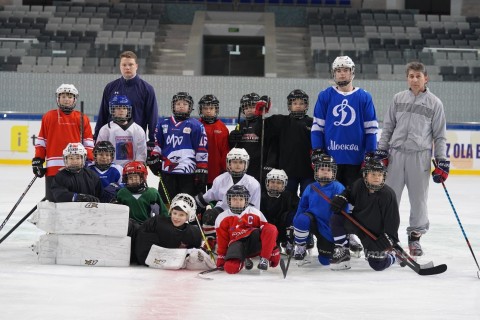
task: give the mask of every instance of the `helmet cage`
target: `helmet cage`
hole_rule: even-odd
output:
[[[147,181],[148,172],[145,166],[142,162],[138,161],[133,161],[128,163],[124,167],[122,177],[122,181],[128,189],[133,193],[140,193],[146,190],[148,186],[146,181]],[[128,184],[128,176],[132,174],[138,174],[140,177],[140,183],[136,184]]]
[[[104,171],[108,169],[111,165],[112,164],[115,157],[115,149],[111,142],[109,141],[99,141],[95,146],[93,150],[94,159],[95,163],[95,167],[96,167],[102,171]],[[111,159],[110,163],[106,164],[100,164],[97,159],[98,155],[103,152],[106,152],[110,154],[111,158]]]
[[[283,191],[285,190],[286,186],[288,183],[288,177],[285,172],[284,170],[274,169],[272,169],[266,176],[265,183],[268,196],[278,198]],[[276,180],[283,182],[283,188],[280,190],[269,189],[269,182]]]
[[[299,119],[303,118],[306,114],[308,110],[309,106],[309,97],[303,90],[297,89],[295,90],[294,90],[287,96],[287,100],[288,110],[289,111],[291,116]],[[305,110],[303,111],[291,111],[292,102],[298,99],[299,99],[303,100],[306,106]]]
[[[213,123],[217,120],[219,112],[219,100],[213,95],[204,95],[200,100],[198,104],[199,104],[199,115],[205,122],[209,124]],[[215,115],[213,116],[207,116],[203,114],[203,107],[205,107],[206,106],[214,106],[215,108]]]
[[[227,204],[232,212],[232,213],[236,214],[240,214],[241,213],[246,209],[249,204],[250,194],[248,190],[245,186],[241,185],[234,185],[228,190],[226,195],[227,199]],[[232,198],[236,198],[234,197],[243,197],[245,200],[244,205],[241,207],[233,207],[231,202]]]
[[[326,154],[321,156],[318,160],[314,162],[314,178],[317,182],[322,183],[329,183],[335,180],[336,179],[337,169],[337,165],[333,158],[329,155],[326,155]],[[327,177],[321,176],[318,174],[318,170],[322,168],[327,168],[331,169],[332,173],[331,177]]]
[[[258,101],[260,100],[260,96],[256,93],[251,93],[249,94],[243,95],[240,101],[240,105],[242,110],[242,112],[247,120],[252,120],[258,117],[254,114],[246,116],[245,109],[251,106],[255,106]]]
[[[376,160],[372,159],[373,160],[368,161],[362,169],[362,173],[364,181],[365,184],[367,188],[373,191],[378,191],[380,190],[384,187],[387,173],[387,171],[385,167],[381,161]],[[380,184],[379,185],[375,185],[368,182],[367,179],[368,173],[372,173],[370,172],[379,172],[383,173],[383,178]]]
[[[174,114],[175,119],[180,121],[188,119],[193,109],[193,103],[194,105],[193,98],[186,92],[179,92],[173,96],[172,101],[172,105],[171,105],[173,116]],[[183,100],[188,103],[189,107],[187,112],[176,112],[175,110],[175,106],[176,102],[182,100]]]
[[[171,215],[172,210],[178,208],[182,211],[186,213],[188,217],[187,221],[192,223],[195,219],[196,213],[197,208],[196,203],[193,197],[185,193],[178,193],[172,200],[170,206],[169,214]]]

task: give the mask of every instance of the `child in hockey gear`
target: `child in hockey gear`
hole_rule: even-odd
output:
[[[270,267],[275,267],[279,264],[280,258],[280,253],[279,249],[276,245],[276,239],[278,232],[275,226],[269,223],[261,212],[257,209],[249,205],[250,194],[246,187],[239,185],[234,185],[227,192],[227,201],[229,209],[221,213],[215,221],[218,243],[217,251],[218,255],[217,260],[217,267],[223,267],[226,272],[230,274],[239,273],[244,266],[246,259],[251,257],[260,256],[260,261],[257,268],[261,270],[266,270]]]
[[[94,164],[89,166],[89,168],[98,175],[104,189],[102,202],[112,202],[116,197],[116,193],[122,181],[122,173],[123,169],[120,165],[113,164],[115,149],[110,141],[99,141],[95,146],[93,151],[94,157]]]
[[[179,92],[172,97],[172,117],[161,119],[157,125],[155,147],[149,160],[152,164],[150,168],[154,174],[161,173],[162,179],[166,188],[171,195],[175,195],[179,193],[186,193],[193,196],[196,194],[205,190],[208,176],[208,141],[204,126],[197,120],[190,117],[193,107],[193,99],[187,92]],[[162,199],[166,202],[166,196],[162,193]],[[159,184],[158,190],[165,189]],[[162,161],[155,161],[159,159]]]
[[[240,122],[236,129],[230,132],[229,139],[230,148],[242,148],[246,150],[250,157],[251,161],[247,171],[249,175],[259,179],[260,168],[261,150],[262,120],[261,122],[255,112],[255,107],[260,98],[259,94],[251,92],[253,93],[243,95],[240,101],[240,105],[241,113],[244,115],[245,119]]]
[[[138,161],[145,162],[147,157],[147,144],[145,132],[140,126],[133,121],[132,116],[132,106],[130,100],[125,96],[118,95],[111,98],[109,102],[110,112],[112,120],[103,126],[100,130],[97,137],[97,143],[100,141],[110,141],[116,148],[114,163],[123,166],[127,163],[133,161]]]
[[[63,151],[68,144],[72,142],[79,142],[83,135],[83,143],[86,149],[88,161],[93,161],[93,156],[92,152],[93,146],[93,140],[92,133],[88,116],[83,115],[83,129],[82,127],[81,112],[74,110],[78,99],[79,93],[73,84],[62,84],[56,90],[56,99],[57,109],[48,111],[42,118],[40,131],[35,141],[35,156],[32,160],[32,165],[33,173],[38,177],[46,176],[45,182],[46,198],[50,201],[55,201],[51,191],[53,180],[58,171],[64,166],[63,155]],[[46,160],[46,168],[42,167]]]
[[[423,252],[419,238],[429,230],[428,210],[427,205],[432,151],[438,165],[432,173],[434,183],[443,183],[448,177],[450,163],[447,159],[446,130],[446,120],[443,103],[438,97],[433,94],[427,86],[429,79],[425,65],[419,62],[412,62],[406,65],[407,82],[409,89],[395,94],[392,102],[385,113],[382,132],[375,155],[376,159],[384,161],[388,166],[388,175],[385,181],[395,192],[399,205],[401,201],[402,193],[406,185],[411,206],[410,210],[409,225],[406,230],[408,235],[410,254],[414,256],[421,256]],[[398,114],[406,116],[399,117]]]
[[[208,171],[207,188],[210,189],[215,178],[226,171],[226,167],[225,162],[226,156],[230,149],[228,141],[229,135],[229,130],[222,121],[218,119],[219,109],[219,100],[213,95],[209,94],[202,97],[198,103],[199,107],[200,122],[204,125],[208,141]]]
[[[306,257],[306,252],[307,239],[313,234],[317,238],[318,260],[323,265],[329,265],[334,246],[332,234],[329,223],[332,214],[329,203],[318,194],[315,189],[320,190],[330,198],[344,190],[344,186],[335,179],[337,168],[335,161],[331,156],[325,154],[320,157],[314,159],[314,179],[317,181],[307,186],[302,196],[295,216],[293,221],[295,245],[295,254],[294,258],[297,260],[302,260]]]
[[[381,271],[391,266],[395,261],[395,256],[391,249],[394,244],[398,242],[398,230],[400,222],[400,218],[395,193],[389,186],[385,184],[386,169],[381,160],[369,159],[362,170],[363,179],[359,179],[352,185],[351,189],[347,188],[344,192],[335,196],[331,202],[331,208],[336,214],[332,215],[331,222],[332,231],[336,245],[336,250],[341,247],[346,238],[346,232],[354,233],[359,237],[365,249],[365,256],[371,268],[377,271]],[[351,203],[353,207],[352,216],[367,229],[378,236],[378,240],[374,241],[339,213],[346,208],[347,203]]]
[[[142,79],[137,73],[138,68],[137,55],[131,51],[124,51],[119,56],[119,68],[121,72],[121,77],[112,81],[105,86],[103,93],[97,121],[95,129],[95,137],[97,137],[101,128],[111,120],[110,115],[110,110],[109,102],[114,96],[121,95],[127,96],[130,101],[133,108],[132,113],[133,121],[141,127],[145,133],[148,127],[148,141],[153,143],[155,139],[154,135],[156,126],[158,119],[158,110],[157,101],[154,89],[149,83]]]
[[[147,178],[148,172],[145,166],[142,162],[134,161],[126,164],[123,169],[123,183],[126,185],[117,192],[117,203],[127,205],[130,209],[129,214],[131,219],[132,219],[138,223],[142,223],[149,218],[156,215],[168,216],[168,211],[157,190],[153,188],[148,187],[147,182]]]
[[[226,159],[226,165],[227,171],[214,179],[212,186],[205,194],[199,193],[195,198],[197,205],[202,212],[211,201],[216,201],[215,207],[207,210],[202,214],[202,226],[205,233],[211,239],[215,239],[215,220],[220,213],[228,209],[227,197],[226,194],[230,187],[234,185],[242,185],[248,190],[251,197],[249,197],[251,203],[255,208],[260,209],[261,189],[259,182],[255,179],[246,173],[249,165],[249,156],[245,149],[239,148],[234,148],[228,152]]]
[[[79,143],[69,143],[63,152],[63,160],[66,166],[56,174],[53,181],[51,191],[53,196],[54,202],[100,202],[99,198],[102,197],[103,188],[99,177],[92,171],[84,168],[87,155],[87,151],[83,145]]]
[[[287,227],[291,226],[298,204],[299,199],[290,192],[285,190],[286,186],[288,183],[288,178],[284,170],[273,169],[266,175],[266,191],[262,191],[261,205],[260,207],[268,221],[277,227],[279,234],[277,241],[277,245],[286,249],[290,248],[290,251],[293,245],[293,237],[291,237],[289,228],[287,235]]]
[[[332,64],[332,76],[337,86],[330,87],[319,93],[314,112],[314,118],[311,135],[312,149],[316,152],[329,154],[336,160],[338,168],[337,180],[345,186],[349,186],[356,180],[361,177],[360,169],[365,157],[372,154],[377,148],[377,138],[378,124],[372,97],[368,92],[358,87],[354,87],[352,82],[355,76],[355,64],[349,56],[338,56]]]
[[[197,226],[188,224],[195,220],[196,208],[194,199],[189,194],[180,193],[173,198],[167,215],[159,215],[149,218],[140,226],[131,221],[128,235],[132,237],[132,248],[134,260],[143,265],[153,244],[165,248],[200,248],[202,240],[201,232]]]
[[[313,171],[310,160],[311,144],[311,130],[313,119],[306,115],[309,105],[309,97],[303,90],[297,89],[289,93],[287,97],[287,103],[289,115],[285,115],[277,114],[265,119],[265,133],[264,148],[266,151],[266,160],[264,166],[283,169],[289,177],[286,189],[296,196],[300,186],[300,197],[306,186],[313,182]]]

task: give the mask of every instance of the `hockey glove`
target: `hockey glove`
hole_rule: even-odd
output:
[[[155,147],[155,143],[153,141],[149,141],[146,143],[147,149],[147,164],[148,166],[148,162],[152,155],[152,153]]]
[[[91,195],[85,194],[79,194],[75,193],[73,198],[74,202],[100,202],[99,198],[96,197]]]
[[[101,202],[106,203],[111,203],[115,202],[116,198],[116,195],[117,191],[121,188],[115,183],[110,183],[109,185],[104,188],[102,194],[101,198]]]
[[[378,251],[381,252],[385,251],[393,247],[394,243],[394,242],[390,236],[386,233],[384,233],[380,235],[375,242],[375,246],[376,246]]]
[[[208,178],[208,170],[206,169],[197,168],[195,171],[194,176],[194,185],[196,189],[197,193],[204,192],[205,192]]]
[[[324,150],[322,149],[313,149],[311,155],[311,163],[313,164],[318,161],[326,154]]]
[[[435,183],[442,183],[448,178],[450,165],[450,161],[446,160],[439,160],[435,162],[437,163],[437,164],[432,174],[432,178]]]
[[[271,256],[269,260],[270,267],[277,267],[280,261],[280,250],[278,246],[274,246],[276,247],[274,248]]]
[[[162,170],[162,164],[161,155],[157,153],[153,153],[149,158],[148,157],[146,163],[148,167],[149,167],[153,174],[157,176],[160,175],[160,174]]]
[[[374,159],[382,162],[385,168],[387,168],[388,167],[389,161],[388,159],[389,155],[388,151],[384,150],[376,150],[374,154]]]
[[[343,195],[342,194],[338,194],[331,200],[330,209],[331,209],[333,213],[338,214],[345,208],[348,202],[347,198]]]
[[[215,225],[215,221],[219,214],[223,212],[222,208],[218,207],[217,207],[210,209],[206,210],[202,217],[202,224],[207,225],[213,226]]]
[[[36,157],[32,159],[32,167],[34,175],[38,177],[38,178],[42,178],[45,174],[46,172],[46,168],[43,167],[44,159],[38,158],[40,157]]]
[[[255,116],[261,116],[269,112],[271,105],[271,101],[269,97],[267,96],[262,96],[255,106]]]
[[[216,266],[219,268],[224,266],[225,262],[225,258],[224,256],[218,255],[217,257]]]
[[[243,133],[239,130],[236,129],[232,131],[229,136],[229,142],[230,146],[234,146],[242,141]]]

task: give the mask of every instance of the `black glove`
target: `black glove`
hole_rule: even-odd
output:
[[[100,202],[99,198],[96,197],[91,195],[85,194],[77,194],[77,192],[74,196],[74,201],[77,202]]]
[[[442,183],[448,178],[450,165],[450,161],[446,160],[439,160],[435,162],[437,163],[437,164],[432,174],[432,178],[435,183]]]
[[[153,151],[155,147],[155,143],[153,141],[149,141],[146,143],[147,149],[147,161],[149,160]]]
[[[155,154],[151,154],[149,158],[148,156],[147,159],[146,163],[148,167],[149,167],[153,174],[157,176],[160,175],[160,174],[162,170],[162,164],[161,155],[157,153],[153,153]]]
[[[46,168],[43,167],[44,159],[38,158],[40,157],[36,157],[32,159],[32,167],[34,175],[38,177],[38,178],[42,178],[45,174],[46,172]]]
[[[313,150],[312,151],[311,158],[311,162],[312,164],[318,161],[326,154],[324,150],[322,149],[315,149]]]
[[[106,203],[114,203],[116,200],[116,195],[117,191],[121,188],[115,183],[111,183],[103,189],[102,197],[101,202]]]
[[[344,210],[348,202],[347,198],[343,195],[342,194],[338,194],[331,200],[330,209],[331,209],[333,213],[338,214],[343,210]]]
[[[208,170],[206,169],[202,169],[198,168],[195,170],[194,177],[194,184],[198,193],[203,192],[201,193],[205,192],[206,187],[208,178]]]
[[[387,234],[386,233],[382,233],[377,239],[374,243],[376,247],[379,252],[385,251],[388,249],[392,248],[394,244],[394,242],[391,237]]]
[[[202,224],[211,226],[215,225],[215,221],[219,214],[223,212],[223,211],[220,207],[216,207],[211,209],[205,211],[205,212],[202,216]]]
[[[243,135],[241,131],[236,129],[232,131],[229,136],[229,144],[231,145],[235,145],[241,142],[242,140]]]
[[[388,151],[384,150],[376,150],[374,154],[374,159],[382,162],[385,168],[387,168],[389,163],[388,156],[389,158],[389,154]]]

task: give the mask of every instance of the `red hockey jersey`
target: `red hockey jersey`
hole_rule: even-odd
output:
[[[81,112],[74,110],[68,115],[59,109],[47,111],[42,118],[40,131],[35,144],[35,156],[46,160],[46,176],[55,176],[59,169],[64,167],[63,155],[63,151],[68,144],[74,142],[80,142],[81,118]],[[90,122],[88,117],[84,114],[83,119],[84,134],[83,135],[83,143],[87,152],[87,159],[93,162],[93,137]]]
[[[208,178],[207,183],[212,184],[214,179],[218,176],[226,171],[226,155],[230,150],[228,141],[229,135],[229,130],[222,121],[218,120],[211,124],[206,123],[203,119],[200,119],[201,123],[204,125],[208,141]]]

